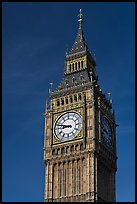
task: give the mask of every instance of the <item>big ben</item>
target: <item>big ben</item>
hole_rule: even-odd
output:
[[[90,52],[84,37],[82,25],[83,21],[83,16],[81,8],[78,17],[78,30],[76,38],[71,50],[66,54],[65,61],[64,77],[55,91],[50,91],[49,101],[46,104],[45,119],[44,142],[45,183],[44,198],[45,202],[116,202],[116,187],[115,178],[117,169],[116,160],[117,162],[116,145],[116,127],[114,110],[112,112],[112,101],[105,96],[100,88],[96,71],[96,62],[92,52]]]

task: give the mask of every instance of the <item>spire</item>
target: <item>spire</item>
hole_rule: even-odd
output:
[[[79,29],[82,29],[82,20],[83,14],[82,13],[82,9],[80,9],[80,12],[78,16],[79,18],[78,22],[79,20]]]
[[[74,43],[71,50],[70,51],[68,55],[71,54],[76,54],[83,51],[88,50],[88,47],[87,47],[85,38],[84,38],[82,26],[83,18],[82,9],[79,10],[79,16],[78,14],[79,20],[78,18],[79,25],[77,35]]]

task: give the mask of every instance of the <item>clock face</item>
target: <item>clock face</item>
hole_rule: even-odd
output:
[[[112,131],[111,126],[109,122],[106,117],[102,116],[101,119],[101,134],[102,140],[107,146],[111,147],[112,145]]]
[[[69,112],[67,113],[66,113],[60,116],[57,120],[54,127],[54,132],[58,139],[64,141],[70,140],[74,138],[80,131],[82,127],[82,119],[80,115],[74,112]]]

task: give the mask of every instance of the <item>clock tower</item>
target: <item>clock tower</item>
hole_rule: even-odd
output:
[[[81,9],[80,10],[78,22],[79,24],[76,39],[69,53],[66,53],[64,76],[60,84],[55,91],[50,90],[50,97],[46,104],[45,119],[44,142],[45,183],[44,202],[85,202],[116,202],[116,193],[115,176],[117,168],[116,163],[117,158],[116,153],[116,128],[114,111],[112,111],[112,103],[102,92],[98,83],[98,77],[96,73],[96,62],[92,54],[89,50],[83,34],[82,24],[83,16]]]

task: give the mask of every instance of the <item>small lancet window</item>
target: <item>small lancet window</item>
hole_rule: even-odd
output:
[[[75,64],[75,68],[77,71],[77,61]]]
[[[70,152],[69,151],[69,146],[67,146],[66,149],[66,153]]]
[[[82,98],[80,93],[78,96],[78,100],[80,100],[81,102]]]
[[[84,149],[83,142],[80,146],[80,150],[83,150]]]
[[[68,104],[68,98],[65,98],[66,104]]]
[[[80,62],[78,62],[78,68],[80,68]]]
[[[74,95],[74,101],[77,102],[77,97],[78,96]]]
[[[71,152],[75,151],[74,150],[74,146],[72,144],[71,148]]]
[[[75,150],[78,151],[79,146],[78,143],[75,147]]]
[[[57,155],[61,154],[60,153],[60,149],[57,149]]]
[[[57,100],[57,106],[60,106],[60,102],[61,101]]]
[[[72,65],[72,71],[74,71],[74,62]]]
[[[62,97],[61,102],[61,104],[64,105],[64,99]]]
[[[83,61],[81,61],[81,66],[83,69]]]
[[[61,154],[64,154],[65,152],[64,146],[61,150]]]
[[[73,100],[71,95],[70,98],[70,103],[73,103]]]

